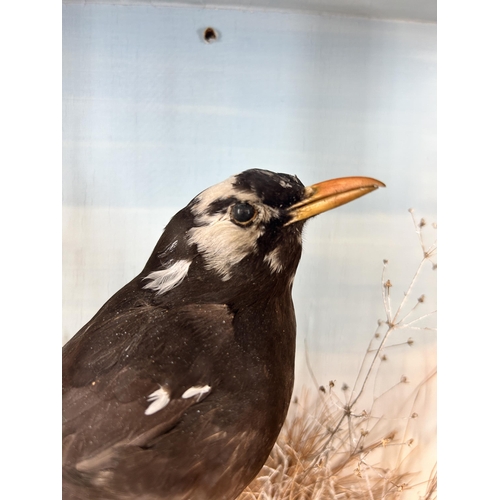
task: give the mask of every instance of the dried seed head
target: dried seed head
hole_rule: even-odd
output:
[[[411,416],[411,418],[418,418],[418,413],[414,412],[413,412]]]
[[[420,303],[423,303],[425,300],[425,295],[421,295],[418,299],[419,304]]]
[[[349,386],[344,382],[341,387],[342,392],[343,391],[347,391],[349,388]]]
[[[419,226],[421,228],[425,226],[426,224],[425,218],[424,220],[423,217],[420,221]]]
[[[329,384],[330,389],[334,387],[335,383],[336,382],[331,380],[330,379]]]
[[[402,375],[400,381],[402,383],[409,383],[409,382],[408,378],[404,375]]]
[[[382,362],[383,361],[387,361],[387,357],[384,353],[381,357]]]
[[[320,387],[319,385],[319,390],[324,393],[326,393],[325,387],[322,385]]]
[[[413,208],[409,208],[408,210],[411,214],[412,212],[413,214],[414,210]]]
[[[388,260],[386,259],[384,259],[383,262],[385,265],[388,264]]]
[[[410,337],[409,339],[408,337],[407,344],[410,346],[412,346],[414,342],[414,340]]]

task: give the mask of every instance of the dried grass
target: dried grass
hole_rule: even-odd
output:
[[[349,500],[404,499],[435,500],[437,496],[437,476],[435,464],[427,478],[422,481],[421,475],[422,461],[426,453],[425,446],[417,441],[426,420],[420,418],[416,410],[425,406],[426,393],[435,384],[436,370],[432,370],[418,385],[412,386],[406,377],[380,395],[376,395],[376,380],[389,348],[400,344],[387,345],[394,330],[434,330],[421,322],[437,311],[421,311],[426,297],[412,298],[412,292],[425,264],[429,262],[436,269],[437,242],[425,246],[421,231],[427,224],[422,218],[418,223],[410,209],[415,229],[422,252],[422,259],[400,303],[393,312],[390,293],[393,284],[386,277],[388,262],[384,260],[381,287],[386,318],[378,321],[378,326],[366,350],[360,371],[352,389],[343,384],[339,389],[332,380],[324,387],[316,383],[317,393],[312,395],[306,391],[293,401],[284,427],[265,465],[257,477],[240,496],[238,500]],[[415,341],[410,337],[405,343],[411,347]]]

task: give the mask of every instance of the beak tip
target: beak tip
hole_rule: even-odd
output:
[[[386,184],[382,182],[375,179],[374,180],[374,186],[375,188],[382,187],[386,187]]]

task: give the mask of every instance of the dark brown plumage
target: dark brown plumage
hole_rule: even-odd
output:
[[[302,225],[307,218],[366,194],[384,184],[369,178],[352,178],[329,181],[305,188],[296,177],[259,170],[249,170],[203,192],[170,221],[142,272],[113,296],[63,348],[63,499],[123,499],[222,500],[235,498],[256,475],[269,454],[283,424],[292,392],[295,346],[295,318],[291,294],[293,279],[300,257]]]

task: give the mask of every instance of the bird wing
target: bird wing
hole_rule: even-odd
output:
[[[232,315],[227,306],[218,304],[193,304],[168,310],[148,305],[137,307],[103,318],[98,315],[64,346],[63,353],[63,463],[84,472],[95,471],[111,463],[118,449],[129,446],[147,447],[179,423],[188,410],[216,390],[218,382],[214,369],[218,361],[217,352],[225,348],[234,338]]]

